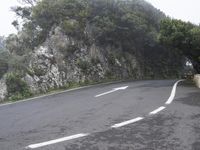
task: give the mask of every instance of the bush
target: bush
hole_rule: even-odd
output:
[[[113,55],[112,53],[108,55],[108,62],[109,64],[114,66],[116,64],[115,59],[114,53]]]
[[[33,67],[33,70],[36,76],[43,76],[47,73],[46,72],[43,68]]]
[[[79,59],[78,58],[77,64],[78,66],[84,74],[87,74],[88,73],[90,68],[91,68],[91,64],[87,61],[86,61]]]
[[[22,80],[21,78],[22,78],[20,74],[21,73],[9,73],[6,78],[6,82],[8,93],[8,99],[11,100],[17,100],[31,96],[32,94],[28,86],[25,81]]]
[[[0,80],[7,71],[8,69],[8,64],[5,62],[1,62],[0,60]]]
[[[115,79],[114,71],[113,73],[111,70],[107,70],[105,74],[105,78],[109,80],[111,79]]]
[[[1,79],[6,72],[7,72],[8,68],[8,54],[5,52],[0,52],[0,77]]]
[[[66,57],[67,57],[71,55],[77,50],[79,49],[78,46],[79,45],[71,45],[73,44],[67,45],[64,41],[62,42],[57,42],[58,46],[57,47],[60,52]]]
[[[101,63],[100,59],[98,58],[92,58],[91,61],[92,65],[96,65]]]
[[[79,27],[79,25],[77,21],[75,20],[64,20],[61,25],[62,28],[67,35],[74,35],[78,29]]]

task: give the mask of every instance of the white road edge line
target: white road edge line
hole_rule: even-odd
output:
[[[141,117],[137,117],[137,118],[130,120],[120,123],[116,124],[110,127],[113,128],[117,128],[130,124],[137,122],[145,118]]]
[[[171,93],[170,97],[168,99],[165,104],[167,105],[171,104],[174,99],[176,92],[176,88],[179,82],[181,82],[185,80],[180,80],[176,82],[173,87]]]
[[[90,134],[88,133],[81,133],[79,134],[78,134],[70,136],[57,139],[45,142],[34,144],[27,146],[26,149],[34,149],[50,145],[62,142],[71,140],[87,136]]]
[[[156,114],[161,111],[165,109],[167,107],[162,106],[157,109],[149,113],[149,115],[153,115]]]

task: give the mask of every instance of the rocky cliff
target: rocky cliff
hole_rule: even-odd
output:
[[[62,87],[67,86],[70,84],[76,83],[80,84],[104,81],[110,79],[127,79],[131,78],[135,79],[142,78],[142,73],[140,70],[139,62],[134,55],[126,54],[122,54],[121,49],[118,49],[109,45],[106,47],[99,47],[94,43],[90,45],[86,45],[83,41],[77,40],[64,34],[61,30],[60,27],[56,27],[47,40],[40,46],[35,50],[30,59],[29,67],[29,71],[24,78],[30,87],[32,91],[36,92],[40,91],[45,92],[50,89]]]
[[[28,24],[25,24],[23,30],[16,36],[8,37],[7,46],[12,56],[22,57],[21,66],[10,65],[8,72],[0,81],[1,90],[0,91],[0,99],[10,98],[15,100],[35,94],[40,93],[44,93],[50,90],[60,88],[68,88],[74,85],[80,85],[101,82],[110,80],[145,79],[150,79],[173,78],[178,77],[181,66],[181,58],[171,50],[161,46],[156,39],[158,35],[159,26],[159,22],[165,15],[149,4],[141,0],[131,1],[109,1],[111,2],[97,0],[93,1],[88,0],[86,1],[79,0],[71,1],[66,0],[62,1],[57,1],[51,4],[49,10],[45,4],[51,2],[44,0],[32,8]],[[65,10],[64,14],[57,9],[51,9],[57,7],[56,3],[63,3],[60,7]],[[77,13],[74,17],[70,10],[72,3]],[[47,17],[52,17],[51,11],[59,11],[53,13],[53,18],[44,19],[44,14]],[[76,9],[81,6],[81,13]],[[50,27],[50,19],[54,19]],[[55,20],[61,16],[61,19]]]

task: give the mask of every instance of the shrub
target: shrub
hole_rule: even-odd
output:
[[[109,64],[114,66],[115,64],[115,58],[114,53],[113,55],[112,53],[108,55],[108,62]]]
[[[6,83],[8,92],[8,96],[9,100],[17,100],[31,96],[32,94],[28,86],[25,81],[22,80],[21,77],[20,73],[9,73],[6,78]]]
[[[8,68],[8,54],[5,52],[0,52],[0,77],[1,79],[6,72],[7,72]]]
[[[79,26],[77,21],[75,20],[64,20],[61,26],[67,35],[72,35],[76,33],[76,30],[78,30],[78,26]]]
[[[92,65],[96,65],[101,63],[99,58],[92,58],[91,61]]]
[[[107,70],[105,74],[105,78],[108,79],[115,79],[114,71],[113,73],[111,70]]]
[[[78,66],[84,74],[88,73],[89,69],[91,68],[91,64],[87,61],[81,60],[82,59],[78,59],[77,64]]]
[[[62,47],[62,44],[60,44],[58,49],[59,49],[60,52],[66,57],[67,57],[73,54],[78,48],[78,46],[76,45],[63,45]]]
[[[7,63],[0,60],[0,77],[1,79],[6,72],[7,72],[8,68],[8,64]]]
[[[36,76],[43,76],[47,73],[46,72],[43,68],[33,67],[33,70]]]

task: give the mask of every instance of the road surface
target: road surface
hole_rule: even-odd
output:
[[[101,85],[91,87],[54,95],[4,106],[0,106],[0,150],[22,150],[26,149],[47,150],[200,150],[200,90],[191,85],[184,82],[180,82],[177,87],[174,87],[177,80],[153,80],[151,81],[135,81]],[[171,95],[171,102],[167,103],[170,99]]]

